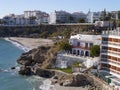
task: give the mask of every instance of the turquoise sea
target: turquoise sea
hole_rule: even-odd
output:
[[[24,51],[20,48],[19,48],[11,43],[12,42],[9,42],[3,39],[0,39],[0,90],[40,90],[39,87],[43,82],[42,83],[43,79],[43,78],[35,76],[28,77],[26,76],[22,76],[18,74],[18,70],[16,70],[19,68],[16,62],[16,61],[19,57]],[[14,70],[10,70],[12,69],[10,68],[14,66],[17,66],[17,69]]]

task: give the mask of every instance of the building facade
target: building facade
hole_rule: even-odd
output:
[[[24,18],[24,15],[19,15],[11,14],[9,15],[8,15],[4,17],[3,18],[4,24],[7,25],[26,25],[30,24],[30,20],[26,18]]]
[[[54,11],[56,12],[52,12],[50,15],[50,23],[49,21],[50,24],[63,23],[68,23],[70,21],[69,18],[71,14],[65,11]]]
[[[24,17],[30,19],[32,21],[31,24],[35,24],[48,23],[49,21],[49,14],[45,13],[47,12],[38,11],[40,10],[36,10],[32,11],[24,11]]]
[[[91,47],[94,45],[100,45],[101,41],[101,35],[88,35],[76,34],[78,35],[71,36],[69,42],[72,46],[72,54],[80,56],[90,57],[91,56],[90,51]]]
[[[105,72],[113,75],[114,76],[118,77],[119,79],[120,77],[120,31],[118,30],[114,30],[116,31],[104,31],[102,37],[101,52],[101,57],[100,66],[100,70],[101,72]]]
[[[102,12],[93,12],[89,11],[87,14],[87,18],[86,18],[88,23],[94,23],[94,21],[100,21],[100,19],[102,16]]]

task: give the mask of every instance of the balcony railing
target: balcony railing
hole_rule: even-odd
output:
[[[111,60],[113,59],[102,58],[101,61],[103,62],[110,63],[108,62],[115,64],[120,65],[120,62],[119,61]]]
[[[120,71],[115,70],[115,69],[104,67],[102,67],[101,70],[106,70],[104,71],[112,72],[118,74],[120,74]]]
[[[120,56],[120,52],[113,51],[111,50],[106,51],[111,54]]]
[[[107,41],[102,41],[102,44],[109,45],[111,45],[120,46],[120,43],[119,42]]]
[[[78,46],[71,46],[74,48],[79,48],[83,49],[90,50],[90,47],[86,47]]]
[[[109,54],[107,53],[115,55],[120,56],[120,52],[111,50],[107,50],[103,49],[99,52],[104,53]]]
[[[120,36],[120,29],[118,28],[119,29],[112,31],[114,30],[108,31],[104,31],[103,30],[102,35],[111,35]]]

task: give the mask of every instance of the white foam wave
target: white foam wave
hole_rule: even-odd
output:
[[[43,83],[39,88],[39,89],[44,90],[56,90],[54,86],[54,84],[53,86],[51,82],[48,78],[47,80],[44,80]]]
[[[23,50],[26,52],[30,51],[31,49],[20,44],[20,43],[13,41],[8,38],[4,38],[5,40],[10,42],[14,45]]]

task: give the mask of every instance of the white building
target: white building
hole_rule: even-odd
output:
[[[34,17],[34,21],[33,22],[35,21],[37,24],[46,23],[50,22],[49,21],[49,14],[48,14],[45,12],[40,11],[36,10],[32,11],[24,11],[24,16],[25,18],[29,18]]]
[[[36,17],[40,12],[41,14],[41,11],[35,10],[33,11],[24,11],[24,17],[27,18],[32,17]]]
[[[4,24],[11,25],[23,25],[30,24],[30,20],[25,18],[24,19],[24,15],[19,15],[11,14],[9,15],[8,15],[4,17],[3,18],[4,22],[6,23]]]
[[[50,15],[50,23],[49,21],[50,24],[63,23],[68,23],[69,21],[70,13],[69,13],[65,11],[54,11],[56,12],[52,12]]]
[[[95,21],[95,26],[102,27],[113,27],[113,22],[111,21]]]
[[[90,48],[94,45],[100,45],[101,41],[101,35],[88,35],[76,34],[78,35],[71,36],[69,42],[72,46],[72,54],[80,56],[85,56],[86,58],[86,56],[90,57]]]
[[[36,18],[36,23],[38,24],[45,23],[49,23],[49,15],[48,14],[44,14]]]
[[[87,22],[90,23],[94,23],[94,21],[99,21],[102,16],[102,12],[93,12],[89,11],[87,15]]]

